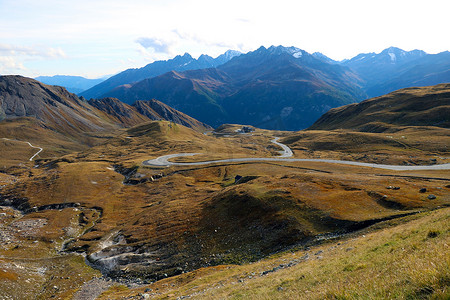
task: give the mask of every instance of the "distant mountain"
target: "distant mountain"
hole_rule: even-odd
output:
[[[389,74],[386,74],[385,79],[380,82],[373,83],[370,81],[366,89],[368,94],[372,96],[378,96],[406,87],[417,87],[433,85],[444,83],[450,83],[450,52],[446,51],[438,54],[430,54],[400,65]]]
[[[357,104],[352,104],[337,108],[332,109],[315,122],[308,130],[322,130],[349,129],[357,131],[374,132],[382,132],[392,130],[397,130],[399,126],[435,126],[439,127],[450,128],[450,84],[440,84],[434,86],[402,89],[386,95],[366,100]]]
[[[348,67],[355,71],[365,82],[364,89],[370,97],[379,96],[393,91],[402,88],[417,86],[435,85],[436,84],[450,82],[450,52],[444,52],[434,55],[428,54],[420,50],[406,51],[394,47],[390,47],[378,54],[374,53],[370,53],[360,54],[349,60],[344,60],[340,64]]]
[[[67,89],[69,92],[77,94],[90,88],[104,81],[106,78],[93,79],[89,79],[79,76],[54,75],[56,76],[41,76],[34,78],[37,80],[45,84],[61,86]]]
[[[243,54],[216,68],[167,73],[157,77],[146,79],[132,85],[121,86],[104,95],[118,98],[127,103],[132,103],[137,100],[155,98],[212,126],[216,126],[226,123],[235,123],[255,125],[263,128],[297,130],[309,126],[322,114],[332,108],[364,99],[365,95],[360,86],[362,82],[355,73],[348,68],[320,60],[303,50],[293,47],[273,46],[267,49],[262,47],[255,51]]]
[[[64,87],[46,85],[33,79],[20,76],[0,76],[0,121],[12,121],[25,118],[30,118],[37,121],[40,126],[67,137],[85,142],[89,139],[86,134],[96,132],[110,132],[115,129],[132,126],[154,120],[166,120],[185,125],[195,129],[206,130],[207,126],[182,113],[177,111],[158,101],[145,101],[136,103],[134,107],[125,104],[116,99],[109,99],[97,100],[89,102],[69,92]]]
[[[387,78],[391,77],[393,73],[396,73],[400,66],[409,63],[427,55],[426,53],[420,50],[415,50],[408,52],[394,47],[390,47],[378,54],[374,53],[362,53],[349,60],[344,60],[341,64],[350,68],[357,72],[361,78],[366,81],[366,88],[370,89],[372,87],[385,82]]]
[[[192,58],[192,56],[186,53],[182,56],[179,55],[172,59],[164,61],[157,61],[149,64],[142,68],[134,69],[128,69],[81,93],[80,95],[86,98],[99,98],[104,96],[108,92],[116,87],[137,82],[141,80],[158,76],[170,71],[182,71],[207,68],[215,67],[224,63],[236,56],[240,55],[241,53],[237,51],[229,50],[216,58],[213,58],[207,55],[202,55],[197,59]]]

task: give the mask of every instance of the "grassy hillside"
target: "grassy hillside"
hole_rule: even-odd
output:
[[[395,131],[404,126],[434,126],[446,128],[450,128],[450,84],[440,84],[440,85],[418,88],[409,88],[396,91],[386,95],[370,99],[357,104],[352,104],[332,109],[315,122],[309,129],[314,130],[350,129],[355,131],[376,132],[386,132]]]
[[[448,205],[450,201],[445,171],[417,171],[401,172],[319,163],[236,163],[201,167],[172,167],[164,169],[143,167],[140,163],[146,159],[170,153],[185,152],[198,152],[204,154],[196,159],[272,156],[278,149],[269,142],[275,132],[257,130],[249,136],[230,132],[224,135],[204,135],[183,126],[167,122],[154,122],[129,129],[108,142],[81,152],[66,155],[56,160],[41,161],[42,167],[14,175],[15,181],[8,184],[0,190],[2,204],[12,205],[31,217],[36,213],[45,213],[47,219],[60,217],[62,209],[75,214],[72,225],[64,225],[62,232],[59,223],[49,223],[41,235],[50,248],[43,248],[43,255],[52,249],[52,241],[58,241],[69,252],[86,253],[91,264],[105,274],[126,282],[143,283],[215,265],[254,262],[286,248],[313,243],[318,236],[350,232],[382,221]],[[18,259],[23,252],[12,245],[5,248],[12,257]],[[236,175],[242,176],[242,181],[235,182]],[[427,198],[430,193],[437,197],[432,200]],[[421,193],[420,188],[427,188],[427,193]],[[280,133],[285,135],[289,140],[289,133]]]
[[[377,133],[345,130],[286,132],[256,129],[250,133],[240,133],[241,125],[224,125],[215,132],[202,133],[172,122],[154,121],[128,128],[88,134],[96,145],[76,148],[79,143],[42,126],[42,122],[29,117],[1,122],[0,133],[19,136],[44,149],[40,158],[30,162],[34,149],[20,139],[0,140],[3,167],[0,177],[0,298],[27,299],[63,299],[103,294],[106,299],[149,296],[172,298],[187,296],[203,298],[309,298],[313,299],[392,298],[448,297],[448,260],[444,251],[448,238],[450,194],[450,179],[448,170],[397,171],[319,162],[239,162],[192,166],[151,167],[141,164],[146,160],[173,153],[200,153],[188,158],[177,158],[178,161],[197,161],[243,157],[269,157],[278,155],[281,148],[271,142],[274,136],[281,137],[280,141],[292,147],[295,158],[329,158],[395,164],[425,164],[448,163],[449,128],[426,126],[400,126],[390,132]]]
[[[304,248],[287,250],[255,263],[239,266],[235,265],[211,267],[184,274],[135,289],[130,289],[123,286],[117,286],[102,294],[101,299],[139,299],[144,296],[156,299],[168,299],[180,297],[187,297],[195,299],[382,299],[448,299],[450,295],[450,261],[445,250],[449,239],[450,209],[446,208],[438,211],[430,212],[383,223],[358,233],[327,241],[315,246]]]

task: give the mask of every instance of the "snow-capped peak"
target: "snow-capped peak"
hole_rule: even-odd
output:
[[[389,57],[390,55],[391,62],[395,62],[397,59],[396,55],[394,54],[396,53],[388,52]]]
[[[268,49],[272,54],[276,54],[287,53],[291,55],[295,58],[298,58],[304,55],[303,50],[300,49],[295,47],[286,47],[280,46],[274,47],[276,46],[272,46]]]
[[[302,51],[297,51],[299,52],[296,52],[292,54],[294,58],[298,58],[302,56],[303,55]]]
[[[227,50],[224,54],[226,58],[230,60],[231,59],[234,57],[238,56],[242,54],[240,51],[234,50]]]

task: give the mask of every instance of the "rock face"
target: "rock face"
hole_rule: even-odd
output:
[[[446,128],[450,128],[450,84],[440,84],[435,86],[403,89],[380,97],[370,99],[357,104],[352,104],[338,108],[332,109],[315,122],[309,129],[316,130],[348,129],[369,132],[383,132],[394,126],[434,126]]]

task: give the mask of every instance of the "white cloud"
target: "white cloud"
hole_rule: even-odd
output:
[[[170,48],[173,44],[173,42],[168,42],[161,39],[149,37],[140,37],[134,42],[136,42],[146,49],[151,49],[156,53],[170,54],[171,52]]]
[[[0,10],[2,14],[0,21],[0,56],[12,57],[31,69],[33,63],[37,71],[43,73],[53,73],[57,72],[72,73],[79,70],[96,74],[116,72],[121,59],[131,58],[137,62],[123,67],[136,67],[155,59],[166,59],[187,52],[194,56],[202,54],[219,55],[229,48],[245,52],[257,49],[261,45],[267,46],[274,45],[295,46],[310,52],[319,51],[335,59],[349,58],[361,52],[378,51],[392,45],[408,50],[416,48],[432,53],[450,49],[450,39],[441,38],[450,26],[450,20],[447,15],[448,0],[434,0],[426,4],[418,0],[380,0],[375,3],[371,1],[345,0],[341,1],[325,0],[316,1],[296,0],[273,1],[269,0],[234,0],[220,1],[198,0],[166,0],[162,1],[134,0],[130,1],[116,0],[88,0],[66,1],[62,6],[59,0],[0,0]],[[65,57],[64,48],[68,57],[62,61],[54,60]],[[52,60],[52,64],[41,63]]]
[[[68,57],[61,48],[56,48],[40,46],[27,46],[8,44],[0,43],[0,74],[13,74],[22,73],[25,71],[29,71],[29,69],[25,67],[25,62],[55,60]]]
[[[23,46],[7,44],[0,44],[0,55],[9,56],[27,56],[31,57],[52,58],[64,58],[67,56],[61,48],[53,48],[37,46],[29,47],[31,46]]]
[[[0,56],[0,74],[14,74],[20,71],[26,70],[26,69],[22,63],[15,60],[14,57],[10,57]]]
[[[215,39],[211,39],[206,37],[203,37],[197,34],[187,32],[175,29],[171,31],[180,39],[185,41],[194,43],[203,48],[211,50],[211,48],[219,48],[228,50],[229,49],[239,50],[243,50],[243,43],[238,43],[226,42]]]

